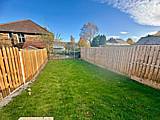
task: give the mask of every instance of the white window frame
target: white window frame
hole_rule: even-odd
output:
[[[22,33],[17,33],[18,44],[19,43],[24,43],[25,41],[25,35]],[[23,40],[24,38],[24,42]],[[24,36],[24,37],[23,38],[23,36]]]

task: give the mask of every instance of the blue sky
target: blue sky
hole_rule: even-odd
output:
[[[153,6],[151,3],[143,2],[148,0],[138,0],[142,2],[137,4],[133,6],[132,2],[126,5],[125,4],[126,0],[122,0],[123,3],[119,4],[116,3],[117,0],[61,0],[0,0],[0,8],[1,6],[0,15],[0,23],[4,23],[12,21],[20,20],[25,19],[30,19],[34,21],[43,26],[47,27],[55,33],[61,33],[65,41],[69,41],[71,35],[73,35],[78,42],[80,30],[84,23],[91,22],[97,25],[99,29],[101,34],[105,34],[109,37],[112,36],[116,36],[125,39],[129,37],[136,38],[147,34],[151,32],[158,31],[160,30],[160,14],[156,14],[160,12],[159,6],[155,6],[153,7],[155,8],[157,7],[157,13],[154,13],[154,11],[147,11],[149,7]],[[146,5],[145,9],[140,7],[141,4]],[[157,0],[150,0],[155,2],[159,0]],[[124,10],[125,6],[127,9],[127,11]],[[150,16],[149,18],[143,16]],[[142,12],[144,14],[138,14]],[[150,13],[154,14],[151,16]],[[141,10],[144,9],[144,11]]]

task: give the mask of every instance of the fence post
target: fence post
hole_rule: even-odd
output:
[[[23,64],[22,57],[22,51],[19,51],[20,61],[22,73],[22,78],[25,85],[25,82],[26,84],[25,79],[24,66]]]

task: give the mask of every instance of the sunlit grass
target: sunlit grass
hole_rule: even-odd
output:
[[[29,96],[26,90],[21,95],[17,96],[14,100],[5,107],[0,110],[0,120],[16,120],[22,116],[42,116],[53,117],[57,120],[78,120],[76,119],[85,120],[91,120],[89,119],[98,120],[104,120],[108,119],[117,120],[155,120],[160,120],[160,91],[143,85],[133,81],[128,78],[95,66],[86,62],[79,60],[64,60],[60,61],[50,61],[44,70],[33,84],[31,87],[33,95]]]

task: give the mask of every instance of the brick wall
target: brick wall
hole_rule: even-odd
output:
[[[12,40],[8,37],[8,33],[0,33],[0,47],[5,46],[11,47],[12,46],[22,47],[23,44],[22,43],[18,43],[18,38],[16,33],[13,33],[13,43]],[[42,39],[41,35],[32,35],[24,34],[25,38],[25,41],[37,41],[42,40]]]

